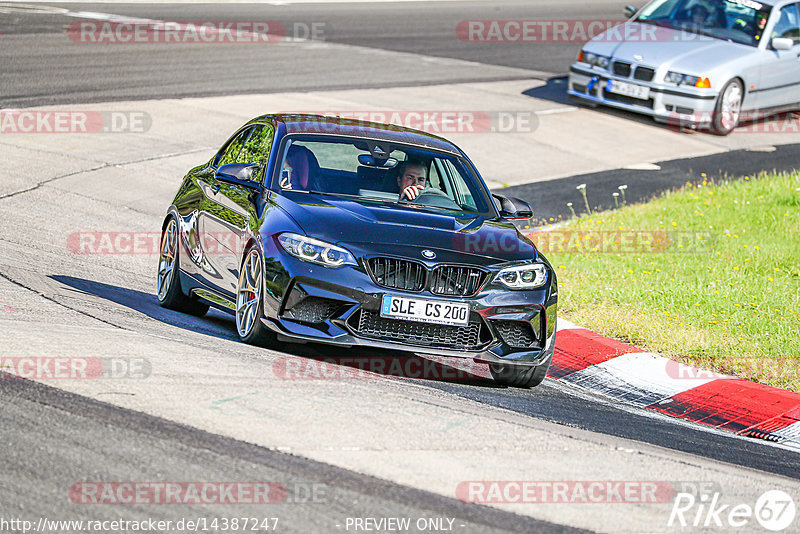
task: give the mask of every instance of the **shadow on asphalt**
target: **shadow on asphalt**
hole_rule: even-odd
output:
[[[610,107],[597,105],[567,96],[568,76],[558,76],[547,79],[545,86],[536,87],[522,92],[523,95],[553,102],[558,104],[590,109],[601,114],[621,118],[659,129],[690,135],[708,135],[708,131],[701,132],[688,128],[682,128],[677,125],[657,122],[650,116]]]
[[[469,359],[425,357],[400,351],[371,349],[356,347],[344,348],[319,344],[300,344],[276,342],[266,347],[271,350],[304,359],[300,361],[282,362],[287,379],[378,379],[382,378],[426,380],[484,387],[501,387],[489,377],[488,366]],[[100,298],[128,308],[164,324],[226,340],[239,341],[233,316],[212,308],[206,316],[199,318],[160,307],[156,295],[123,287],[65,275],[50,275],[51,279],[75,291]]]

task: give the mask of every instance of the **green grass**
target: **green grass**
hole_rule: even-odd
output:
[[[701,174],[702,183],[690,184],[645,204],[623,206],[617,210],[584,216],[534,237],[556,269],[559,279],[561,316],[600,333],[692,365],[800,392],[800,173],[789,174],[765,175],[713,182]],[[646,241],[633,246],[633,237]],[[605,252],[597,252],[602,241]]]

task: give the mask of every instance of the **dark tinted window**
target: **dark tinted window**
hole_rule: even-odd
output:
[[[254,127],[249,127],[244,129],[232,139],[218,155],[215,161],[215,166],[220,166],[232,163],[236,163],[238,155],[244,143],[247,139],[252,131]]]
[[[242,163],[261,164],[267,160],[272,144],[274,133],[272,126],[268,125],[257,125],[243,145],[241,151],[236,159],[236,163]]]

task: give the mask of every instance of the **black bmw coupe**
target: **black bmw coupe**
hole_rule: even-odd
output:
[[[164,219],[156,291],[162,306],[200,316],[212,306],[233,314],[240,339],[248,343],[317,342],[345,347],[360,346],[471,359],[488,363],[494,380],[514,387],[534,387],[544,379],[552,358],[556,335],[557,280],[551,265],[509,220],[531,218],[531,207],[523,201],[491,194],[473,164],[458,147],[439,137],[401,127],[321,116],[281,114],[260,116],[244,124],[211,159],[187,173]]]

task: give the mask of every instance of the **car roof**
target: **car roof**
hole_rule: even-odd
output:
[[[363,120],[311,114],[268,114],[252,119],[250,123],[271,121],[280,122],[285,124],[287,134],[302,134],[325,135],[348,137],[417,146],[418,147],[460,155],[462,153],[458,147],[446,139],[421,131],[401,126],[371,122]]]

